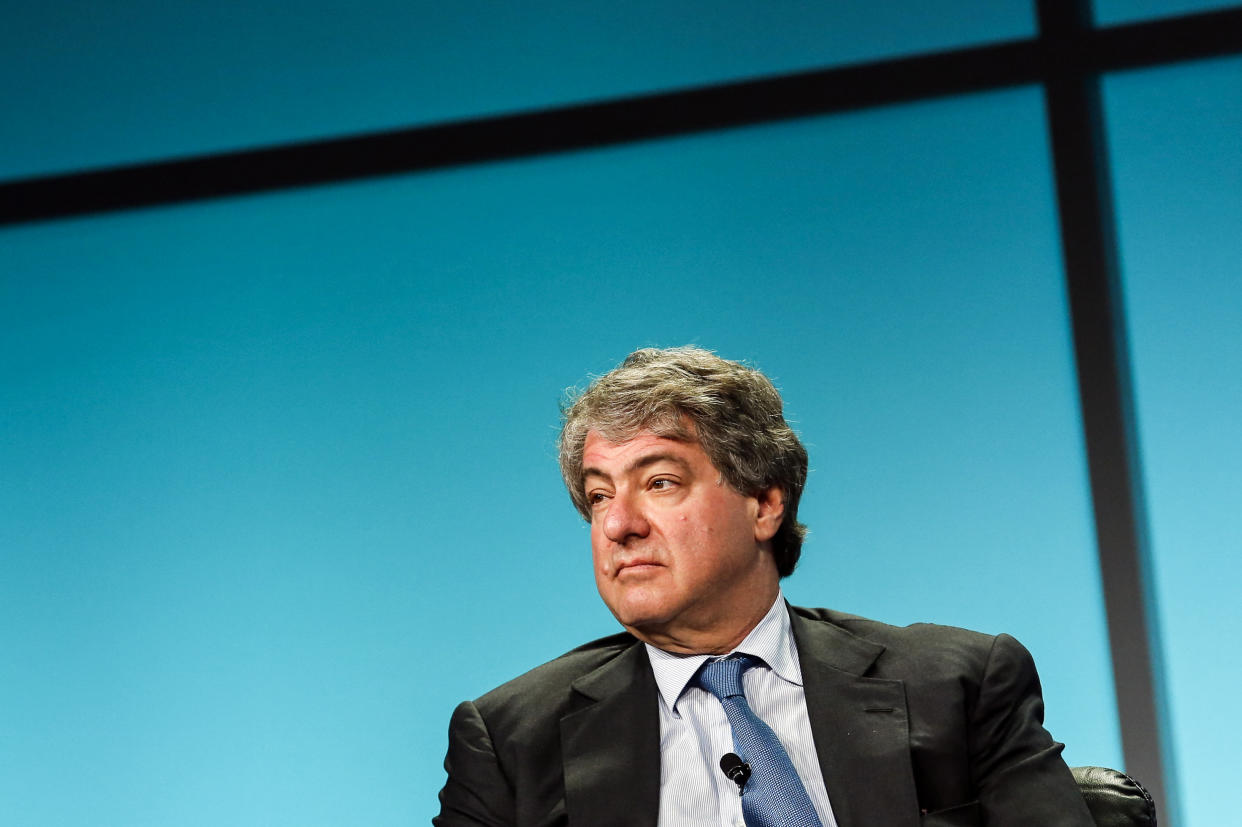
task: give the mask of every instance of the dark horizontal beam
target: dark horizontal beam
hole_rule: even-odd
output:
[[[611,101],[358,136],[16,181],[0,185],[0,225],[365,178],[595,147],[759,123],[1036,80],[1037,59],[1033,42],[987,47]]]
[[[0,184],[0,225],[12,224],[352,180],[597,147],[754,124],[1038,82],[1047,78],[1053,58],[1039,40],[1034,39],[610,101],[356,136],[20,180]],[[1239,9],[1089,32],[1057,53],[1056,61],[1070,60],[1085,72],[1242,52],[1242,13]]]
[[[1191,60],[1242,54],[1242,8],[1163,19],[1091,31],[1081,35],[1084,68],[1098,73],[1148,67]]]

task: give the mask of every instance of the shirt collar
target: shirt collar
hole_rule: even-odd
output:
[[[801,687],[802,679],[796,644],[792,635],[789,616],[782,593],[778,590],[776,600],[763,618],[730,654],[741,653],[759,657],[780,678]],[[667,709],[676,712],[676,704],[687,685],[705,661],[717,657],[710,655],[683,655],[670,653],[649,644],[645,644],[660,694]]]

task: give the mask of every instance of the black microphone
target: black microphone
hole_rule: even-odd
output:
[[[751,775],[751,768],[749,763],[744,762],[737,754],[730,752],[721,757],[719,764],[725,775],[737,785],[741,794],[747,781]]]

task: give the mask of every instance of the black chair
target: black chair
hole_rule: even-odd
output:
[[[1127,775],[1118,771],[1101,767],[1071,767],[1072,773],[1081,791],[1097,827],[1156,827],[1157,822],[1154,803],[1148,791],[1139,783]]]

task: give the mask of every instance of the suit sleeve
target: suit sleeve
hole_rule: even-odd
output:
[[[1013,638],[1002,634],[995,639],[980,682],[978,699],[972,715],[971,750],[975,786],[979,793],[984,825],[991,827],[1093,827],[1094,822],[1069,771],[1060,755],[1064,745],[1053,740],[1043,725],[1044,708],[1039,680],[1031,655]]]
[[[513,827],[515,804],[511,785],[500,766],[487,726],[475,705],[468,701],[460,704],[453,713],[449,728],[449,744],[445,762],[448,779],[439,796],[441,807],[440,814],[431,821],[435,827]]]

